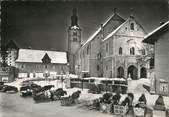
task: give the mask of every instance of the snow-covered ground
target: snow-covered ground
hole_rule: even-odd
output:
[[[134,99],[133,103],[136,104],[138,100],[138,99],[141,95],[143,93],[145,94],[147,101],[148,106],[152,107],[155,103],[156,99],[157,101],[158,95],[151,95],[142,85],[144,84],[148,86],[150,86],[150,79],[140,79],[138,80],[132,80],[128,81],[128,92],[130,92],[134,93]],[[53,85],[56,86],[52,89],[55,89],[63,87],[63,89],[67,91],[67,96],[72,94],[74,92],[78,90],[81,90],[82,94],[81,92],[80,99],[79,97],[80,102],[86,102],[97,98],[102,96],[102,94],[93,94],[86,92],[89,90],[87,89],[83,89],[83,92],[82,89],[76,88],[71,88],[67,89],[65,88],[65,84],[63,83],[59,80],[55,80],[53,81],[33,81],[37,84],[43,86],[47,85],[51,84],[49,85]],[[18,79],[15,81],[11,83],[7,83],[7,85],[10,85],[15,86],[19,88],[20,88],[21,84],[24,80],[29,79],[27,78],[23,79]],[[168,108],[169,110],[169,97],[163,96],[164,97],[164,101],[166,108]],[[123,96],[122,94],[121,101],[125,99],[126,95],[125,93]]]

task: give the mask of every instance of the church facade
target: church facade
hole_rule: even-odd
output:
[[[82,77],[84,77],[88,76],[97,77],[102,77],[113,78],[117,77],[137,79],[142,78],[146,78],[150,76],[150,67],[149,60],[143,61],[143,58],[146,58],[148,54],[149,56],[149,51],[151,48],[151,46],[147,44],[142,43],[142,39],[143,40],[146,33],[143,28],[135,18],[132,14],[126,19],[122,18],[115,10],[114,14],[105,22],[99,26],[98,30],[90,37],[89,38],[85,43],[81,44],[81,39],[80,34],[76,41],[75,39],[74,42],[69,41],[74,37],[68,33],[69,44],[68,42],[69,47],[73,45],[73,46],[75,51],[73,60],[74,62],[72,65],[74,66],[72,70],[73,72],[77,74],[81,74],[86,75]],[[73,31],[73,27],[77,27],[80,29],[76,22],[75,24],[71,25],[70,30]],[[74,46],[75,45],[74,43],[78,44],[78,46]],[[72,21],[76,21],[78,20],[74,20]],[[81,29],[79,32],[81,33]],[[70,52],[70,48],[68,51]],[[70,65],[71,67],[71,63],[70,61]]]

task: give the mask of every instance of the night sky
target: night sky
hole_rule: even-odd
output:
[[[2,2],[2,17],[1,15],[2,22],[1,26],[2,30],[2,39],[6,42],[13,39],[20,48],[26,48],[30,47],[34,49],[40,49],[57,50],[64,51],[66,50],[67,30],[70,25],[70,18],[72,14],[72,10],[75,6],[78,12],[79,24],[82,30],[82,36],[83,42],[94,33],[94,32],[100,25],[102,23],[113,14],[113,9],[116,8],[118,13],[126,20],[129,16],[132,8],[134,9],[133,13],[137,21],[143,26],[147,33],[158,27],[160,22],[168,20],[168,7],[167,9],[168,4],[163,0],[156,2],[154,2],[151,0],[148,2],[142,2],[135,0],[135,2],[131,0],[114,0],[114,2],[106,1],[107,2],[103,1],[105,0],[97,2],[66,2],[41,2],[10,2]]]

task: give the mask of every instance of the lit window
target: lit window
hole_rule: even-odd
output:
[[[133,30],[134,30],[134,23],[131,23],[130,25],[130,29]]]
[[[119,55],[122,55],[122,48],[120,46],[119,51]]]

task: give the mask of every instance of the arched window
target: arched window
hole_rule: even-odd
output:
[[[133,30],[134,30],[134,23],[131,23],[130,25],[130,29]]]
[[[119,55],[122,55],[122,47],[120,47],[119,50]]]
[[[135,50],[133,46],[131,49],[130,47],[130,55],[135,55]]]
[[[117,70],[117,77],[120,78],[124,78],[124,71],[123,67],[119,67]]]

